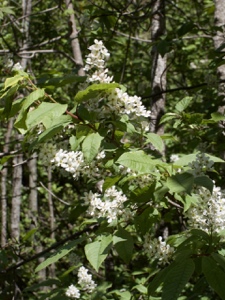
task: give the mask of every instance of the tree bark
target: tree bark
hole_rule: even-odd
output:
[[[51,238],[54,242],[55,238],[55,222],[54,209],[52,195],[49,191],[48,196],[48,201],[50,216],[49,215],[50,221]],[[48,190],[51,191],[52,189],[52,173],[51,166],[48,166]],[[49,268],[49,272],[51,277],[54,277],[55,275],[55,264],[51,264],[51,265]]]
[[[30,38],[29,30],[30,26],[30,16],[32,9],[32,0],[22,0],[22,1],[23,21],[22,26],[24,37],[23,36],[22,47],[23,51],[24,50],[29,48]],[[24,68],[22,69],[26,69],[29,59],[27,56],[23,56],[21,60],[21,66]]]
[[[12,191],[12,198],[11,219],[11,235],[12,239],[14,239],[19,240],[20,234],[20,208],[21,204],[22,188],[22,167],[23,155],[21,154],[15,154],[14,159],[13,157],[13,162]],[[16,144],[15,146],[15,150],[19,150],[20,146],[21,139],[21,135],[17,133],[15,135]]]
[[[7,242],[7,184],[8,170],[7,165],[8,167],[8,162],[6,162],[3,167],[2,171],[1,172],[1,247],[5,247],[5,246]],[[15,121],[11,118],[8,123],[8,127],[5,136],[5,142],[3,148],[3,152],[6,156],[9,151],[9,145],[11,137],[13,126],[13,121]]]
[[[78,38],[78,32],[76,26],[76,22],[74,13],[71,13],[70,16],[69,20],[70,30],[71,33],[70,34],[71,45],[73,53],[73,55],[76,65],[78,68],[78,75],[83,76],[85,75],[85,73],[83,69],[83,61],[80,46]],[[65,0],[66,5],[68,10],[73,11],[74,11],[74,8],[71,0]]]
[[[151,110],[152,114],[151,115],[151,120],[150,129],[151,131],[162,135],[164,131],[163,126],[160,126],[159,123],[161,117],[164,113],[165,107],[165,94],[161,94],[159,93],[166,89],[166,67],[167,59],[165,54],[163,58],[159,52],[158,52],[156,43],[165,33],[166,28],[165,25],[165,0],[158,0],[154,1],[153,0],[152,9],[151,37],[151,39],[155,44],[152,49],[152,60],[151,81],[152,93]]]
[[[214,21],[215,26],[218,27],[213,39],[214,41],[214,45],[216,51],[221,45],[225,43],[225,1],[223,0],[214,0],[215,4]],[[224,113],[225,107],[225,83],[221,81],[225,81],[225,66],[224,64],[220,66],[218,66],[217,71],[219,81],[220,81],[219,85],[218,90],[218,94],[221,98],[221,105],[218,110],[222,113]]]
[[[29,187],[30,191],[29,198],[29,217],[31,218],[32,222],[31,229],[37,227],[38,222],[37,218],[38,210],[38,202],[37,183],[37,163],[36,154],[34,154],[28,162],[27,164],[29,172]]]

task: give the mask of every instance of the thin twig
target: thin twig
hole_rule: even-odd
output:
[[[49,193],[55,198],[64,204],[70,206],[70,204],[66,202],[57,196],[50,190],[40,181],[41,186],[47,191],[49,192],[47,193]]]

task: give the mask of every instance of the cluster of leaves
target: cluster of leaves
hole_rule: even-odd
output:
[[[126,206],[131,206],[133,210],[133,216],[127,221],[118,217],[118,221],[108,224],[105,218],[92,219],[86,215],[85,210],[80,204],[76,202],[70,216],[74,214],[75,228],[84,228],[89,222],[88,229],[81,230],[76,239],[55,250],[53,254],[37,267],[36,272],[57,262],[72,251],[76,251],[78,245],[84,247],[84,253],[88,262],[100,276],[106,276],[104,281],[99,280],[99,285],[92,297],[94,299],[138,299],[141,295],[147,299],[176,299],[181,295],[185,296],[192,295],[200,296],[203,292],[210,295],[214,292],[208,290],[207,283],[221,298],[225,299],[223,284],[225,278],[223,233],[219,235],[213,232],[209,234],[201,230],[194,229],[190,230],[184,229],[185,224],[183,214],[196,200],[192,190],[197,186],[203,186],[212,192],[214,182],[207,176],[194,176],[188,172],[186,166],[196,158],[196,152],[184,156],[174,164],[166,163],[162,155],[164,138],[153,133],[144,133],[133,126],[133,121],[125,116],[119,117],[112,115],[110,119],[100,121],[85,110],[86,102],[106,93],[119,86],[115,83],[109,84],[93,84],[84,90],[77,93],[74,98],[74,106],[70,109],[67,104],[58,103],[46,91],[45,86],[49,85],[50,79],[40,82],[40,86],[34,84],[30,75],[22,71],[17,71],[14,76],[6,79],[0,95],[5,104],[1,111],[1,118],[6,119],[17,116],[14,126],[24,135],[23,149],[31,153],[40,147],[44,142],[51,141],[63,131],[69,139],[71,150],[81,149],[87,163],[91,163],[102,148],[107,152],[104,169],[109,170],[109,176],[104,179],[103,191],[115,185],[125,193],[128,199]],[[170,225],[168,243],[176,249],[173,259],[169,265],[163,266],[158,265],[154,258],[150,258],[143,253],[143,241],[146,233],[150,233],[157,237],[166,227],[165,222]],[[56,287],[42,297],[54,299],[63,299],[65,286],[69,282],[73,268],[59,273],[58,279],[51,280],[29,287],[25,290],[28,294],[43,285],[54,285]],[[181,126],[185,130],[195,122],[189,120],[189,114],[184,111],[192,101],[189,97],[181,100],[176,106],[176,112],[167,114],[161,119],[164,123],[176,119],[174,127]],[[134,176],[124,175],[117,172],[119,166],[132,170],[139,176],[150,175],[151,179],[143,188],[131,183]],[[86,79],[72,75],[61,78],[53,79],[51,84],[62,85],[74,82],[81,82]],[[213,114],[210,119],[200,120],[206,129],[224,119],[223,115]],[[16,93],[25,87],[28,92],[28,96],[13,100]],[[120,271],[120,283],[117,277],[115,269],[126,265],[126,271]],[[108,276],[107,261],[113,265],[113,269]],[[223,162],[220,158],[209,156],[215,162]],[[71,131],[65,131],[68,125],[73,125]],[[113,124],[112,130],[107,129],[109,123]],[[128,138],[126,143],[123,139],[124,134]],[[97,182],[89,183],[88,188]],[[197,136],[201,141],[201,132]],[[42,128],[39,134],[37,127]],[[84,234],[89,231],[88,237]],[[80,260],[85,261],[84,256]]]

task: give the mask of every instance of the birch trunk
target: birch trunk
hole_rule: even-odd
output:
[[[70,30],[71,34],[70,35],[71,45],[73,53],[73,55],[76,65],[78,68],[78,75],[83,76],[85,75],[85,73],[83,69],[83,61],[80,46],[78,38],[78,32],[76,26],[76,22],[74,13],[72,13],[70,14],[69,23],[71,27]],[[66,5],[68,10],[73,11],[74,11],[74,8],[71,0],[65,0]]]
[[[55,222],[54,209],[52,195],[49,191],[48,196],[48,201],[49,209],[50,217],[49,215],[50,221],[51,238],[54,242],[55,238],[55,231],[54,233],[55,227]],[[48,190],[51,191],[52,191],[52,173],[51,166],[49,166],[48,169]],[[49,272],[51,277],[54,277],[55,275],[55,264],[51,264],[51,265],[49,268]]]
[[[22,49],[20,50],[24,50],[29,48],[30,36],[29,32],[30,24],[30,16],[32,9],[32,0],[22,0],[23,21],[22,25],[23,33]],[[29,57],[27,56],[23,56],[21,60],[21,66],[25,69],[27,68],[27,64],[29,61]]]
[[[6,162],[1,172],[1,247],[5,247],[5,246],[7,242],[7,184],[8,170],[7,165],[8,167],[8,163]],[[9,145],[12,133],[13,123],[13,119],[10,119],[8,123],[8,127],[5,136],[5,143],[3,147],[3,154],[7,154],[9,151]]]
[[[12,197],[11,218],[11,238],[14,239],[19,240],[20,236],[20,209],[21,205],[22,187],[22,167],[23,155],[19,153],[20,154],[15,154],[14,158],[13,159],[13,166],[12,187]],[[19,150],[21,139],[21,135],[17,133],[15,135],[16,144],[15,146],[15,150]]]
[[[162,135],[164,131],[163,126],[160,126],[159,123],[161,117],[164,113],[165,107],[165,94],[161,94],[159,93],[166,89],[166,65],[167,61],[166,54],[162,57],[158,50],[155,44],[152,49],[152,59],[151,82],[152,92],[151,113],[152,111],[151,119],[151,123],[150,127],[151,131]],[[161,36],[165,35],[165,0],[154,0],[152,6],[152,13],[151,34],[151,38],[153,42],[157,42]]]
[[[215,26],[221,29],[221,31],[217,30],[215,35],[214,36],[213,41],[214,39],[214,45],[215,49],[218,49],[221,45],[225,43],[225,1],[223,0],[214,0],[215,4],[214,20]],[[218,78],[220,82],[219,85],[218,90],[219,88],[219,93],[218,93],[221,98],[221,106],[219,107],[219,111],[224,114],[225,106],[225,83],[220,81],[225,81],[225,67],[224,63],[223,65],[217,67]]]

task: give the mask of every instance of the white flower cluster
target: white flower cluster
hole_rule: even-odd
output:
[[[214,232],[218,232],[225,229],[225,194],[221,191],[220,187],[214,187],[212,194],[211,195],[210,191],[203,187],[198,189],[198,202],[196,205],[192,205],[185,214],[188,219],[188,224],[190,228],[195,228],[203,230],[209,233]]]
[[[112,81],[113,77],[108,76],[108,69],[105,69],[105,60],[107,60],[108,59],[110,55],[108,51],[105,46],[104,46],[102,41],[98,41],[96,38],[93,45],[88,48],[91,52],[87,57],[86,62],[86,64],[84,68],[85,71],[89,71],[92,69],[96,70],[95,71],[92,75],[88,77],[87,82],[92,82],[109,83]]]
[[[79,299],[80,297],[80,292],[78,288],[76,288],[73,284],[71,285],[67,288],[67,289],[65,293],[67,297],[74,299]]]
[[[23,71],[23,68],[19,62],[15,64],[14,64],[12,68],[13,71]]]
[[[55,164],[57,166],[62,167],[66,171],[73,174],[73,177],[77,179],[80,176],[87,176],[87,178],[92,179],[96,179],[100,177],[105,177],[107,172],[104,167],[101,160],[105,158],[105,152],[103,151],[99,152],[95,159],[90,163],[88,164],[85,163],[83,153],[80,151],[68,151],[61,149],[57,152],[55,150],[55,155],[52,159],[51,157],[51,162]]]
[[[136,187],[141,188],[143,188],[148,185],[152,182],[152,175],[150,174],[143,174],[139,175],[135,173],[131,173],[134,177],[131,181],[132,184],[136,185]]]
[[[121,115],[125,114],[130,115],[149,117],[151,113],[142,105],[141,98],[135,95],[136,96],[130,96],[125,92],[118,88],[117,88],[113,90],[112,90],[108,97],[107,105],[110,109],[110,112],[120,113]]]
[[[8,59],[5,64],[5,67],[12,70],[13,71],[23,71],[23,68],[19,62],[18,62],[14,64],[13,60],[12,59]]]
[[[188,165],[191,169],[190,172],[195,176],[200,176],[205,174],[205,172],[210,171],[214,170],[213,169],[212,167],[214,163],[209,157],[204,154],[206,153],[201,152],[196,155],[196,160],[188,164]]]
[[[88,269],[87,269],[83,266],[79,268],[78,273],[78,284],[83,288],[81,289],[89,293],[92,293],[94,289],[95,289],[97,285],[92,279],[92,275],[90,274],[88,274]]]
[[[111,93],[107,96],[106,103],[103,98],[93,100],[89,103],[87,103],[88,109],[94,112],[98,113],[98,118],[104,118],[108,114],[113,113],[122,115],[126,114],[131,116],[139,117],[141,116],[146,117],[150,117],[150,111],[147,111],[145,107],[142,105],[141,98],[136,96],[130,96],[125,92],[118,88],[117,89],[113,89]],[[85,71],[89,71],[94,70],[94,73],[88,76],[87,81],[89,83],[95,83],[93,82],[102,83],[110,83],[114,77],[108,77],[108,69],[105,68],[105,62],[109,57],[110,54],[103,44],[103,41],[94,40],[94,44],[88,48],[91,52],[87,57],[86,62],[84,69]]]
[[[157,238],[151,239],[153,238],[149,235],[151,234],[146,234],[144,238],[145,238],[144,243],[144,250],[147,255],[155,260],[158,260],[158,264],[160,265],[164,265],[170,262],[174,253],[174,248],[172,247],[164,241],[163,241],[161,236],[159,236],[157,240]]]
[[[57,151],[56,149],[56,145],[55,145],[51,143],[44,143],[41,148],[39,154],[39,158],[44,166],[51,166],[51,162],[55,155]]]
[[[177,160],[178,162],[179,156],[176,154],[172,154],[170,157],[170,162],[175,163]]]
[[[81,266],[78,271],[78,275],[77,273],[78,279],[78,283],[83,291],[87,292],[88,293],[92,293],[96,287],[97,285],[92,279],[92,275],[90,274],[88,274],[88,269],[87,269],[83,266]],[[72,284],[67,289],[65,293],[67,297],[69,297],[73,299],[79,299],[81,295],[80,296],[80,291],[76,286]]]
[[[81,170],[84,164],[84,162],[83,153],[80,151],[68,151],[61,149],[55,154],[55,155],[53,159],[50,161],[53,163],[57,166],[64,168],[67,172],[72,173],[74,178],[75,178],[79,177]]]
[[[106,217],[108,221],[108,223],[110,223],[114,220],[120,215],[124,213],[123,208],[124,208],[123,203],[128,200],[126,196],[122,194],[122,192],[117,190],[115,186],[111,186],[113,187],[107,189],[102,197],[100,194],[89,191],[89,193],[85,193],[83,197],[82,198],[84,201],[84,205],[85,205],[89,206],[88,211],[88,213],[92,216],[97,218],[102,217]]]

